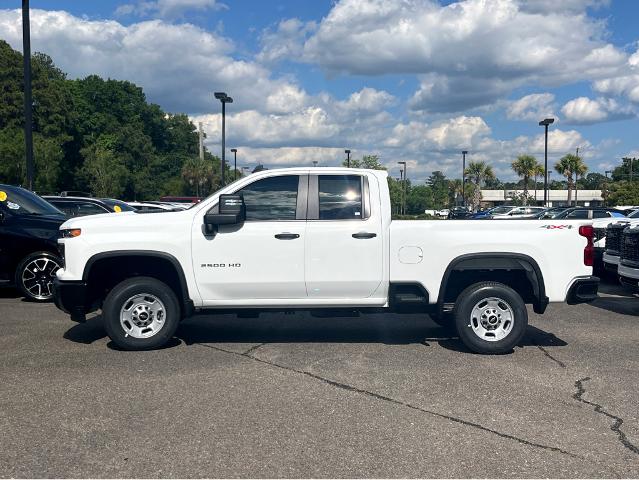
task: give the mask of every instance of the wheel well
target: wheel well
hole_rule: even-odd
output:
[[[89,303],[99,308],[111,289],[124,280],[137,276],[146,276],[158,279],[169,286],[175,293],[183,309],[188,297],[183,272],[167,257],[151,255],[110,255],[95,259],[88,264],[82,278],[87,282]]]
[[[535,311],[539,310],[543,311],[545,307],[545,290],[542,276],[536,263],[528,257],[521,255],[500,255],[494,256],[478,255],[463,257],[452,262],[445,273],[438,303],[442,306],[446,304],[454,303],[461,292],[469,286],[478,282],[491,281],[502,283],[516,291],[522,298],[524,302],[535,306]]]
[[[469,286],[476,283],[488,281],[498,282],[508,286],[517,292],[521,296],[525,303],[533,303],[536,298],[531,284],[524,270],[453,270],[449,278],[444,295],[444,303],[454,303],[459,294]]]

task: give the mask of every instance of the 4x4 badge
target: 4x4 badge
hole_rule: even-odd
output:
[[[556,225],[550,224],[548,225],[544,225],[540,226],[540,228],[544,228],[549,230],[558,229],[571,229],[574,227],[573,226],[569,224],[567,225]]]

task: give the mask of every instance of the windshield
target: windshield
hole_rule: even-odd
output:
[[[630,218],[639,218],[639,209],[637,209],[630,213],[627,217]]]
[[[34,193],[20,187],[0,186],[0,208],[5,209],[15,215],[60,215],[64,216],[64,213]]]
[[[118,212],[123,211],[134,211],[137,210],[126,203],[122,201],[113,199],[101,199],[102,201],[114,211]]]

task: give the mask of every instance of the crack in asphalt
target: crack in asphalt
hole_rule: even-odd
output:
[[[563,454],[575,458],[583,458],[578,455],[559,448],[537,443],[489,428],[479,424],[466,420],[448,415],[443,414],[407,403],[393,398],[346,384],[328,379],[312,373],[275,363],[267,360],[261,359],[248,353],[241,353],[207,344],[199,343],[195,344],[222,352],[243,357],[277,368],[303,375],[314,379],[331,386],[351,392],[360,394],[414,410],[456,423],[471,427],[486,432],[491,433],[505,439],[513,440],[523,445],[534,447]]]
[[[562,368],[566,368],[566,364],[563,362],[559,360],[552,355],[543,347],[537,344],[537,348],[541,351],[542,351],[544,355],[556,363]]]
[[[247,356],[266,344],[267,343],[261,343],[250,348],[244,352],[243,351],[242,355]],[[204,344],[199,344],[202,345]]]
[[[631,443],[628,439],[626,435],[621,429],[623,423],[623,419],[604,410],[602,406],[596,403],[583,399],[583,396],[586,391],[584,385],[585,381],[586,382],[592,379],[589,377],[584,377],[584,378],[577,380],[574,385],[577,389],[577,393],[573,394],[573,398],[578,401],[592,406],[594,407],[594,411],[607,417],[614,420],[613,424],[609,428],[616,433],[620,441],[625,448],[636,454],[639,454],[639,447]]]

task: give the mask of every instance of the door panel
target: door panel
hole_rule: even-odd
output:
[[[223,304],[224,300],[293,299],[307,298],[304,275],[304,258],[306,191],[307,176],[287,175],[261,179],[233,193],[241,193],[245,199],[247,220],[241,225],[221,226],[215,235],[204,235],[200,221],[193,224],[193,266],[198,287],[205,305]]]
[[[368,180],[359,175],[314,175],[309,178],[309,218],[306,229],[306,285],[309,298],[368,298],[377,289],[383,278],[383,244],[381,216],[378,209],[371,208]]]

